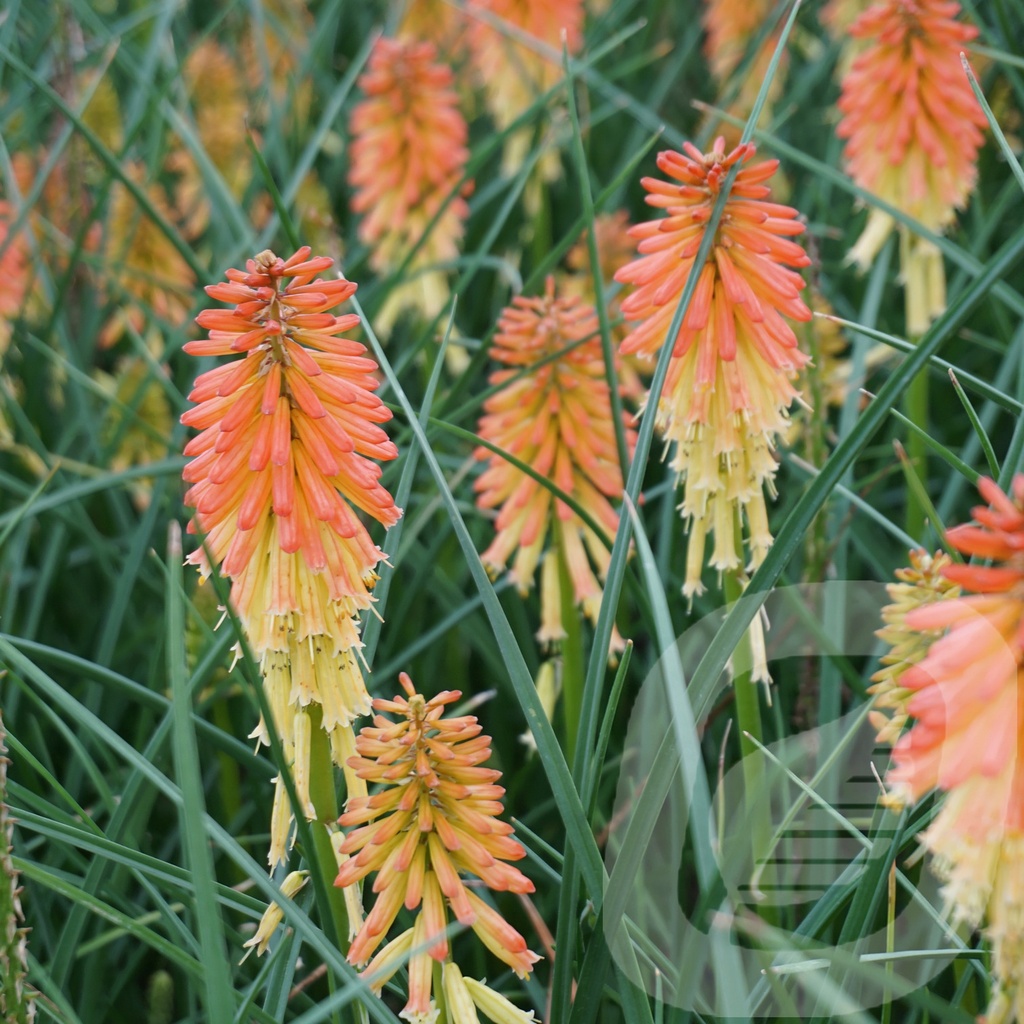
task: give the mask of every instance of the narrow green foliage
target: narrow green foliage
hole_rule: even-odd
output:
[[[6,734],[0,720],[0,1015],[7,1024],[31,1024],[36,1014],[35,1000],[37,995],[27,981],[28,971],[28,954],[27,937],[20,897],[22,891],[18,872],[12,859],[13,845],[13,823],[8,804],[7,770],[10,762],[7,757]]]

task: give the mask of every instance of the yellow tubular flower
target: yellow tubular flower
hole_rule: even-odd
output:
[[[443,985],[447,1007],[453,1024],[478,1024],[479,1018],[476,1011],[480,1010],[493,1024],[537,1024],[534,1012],[521,1010],[499,993],[482,983],[470,978],[465,978],[457,965],[450,961],[443,966]]]
[[[547,477],[582,506],[606,534],[602,539],[546,487],[485,447],[476,450],[476,458],[488,460],[488,467],[475,483],[480,508],[501,508],[496,521],[497,535],[481,557],[491,574],[499,573],[515,552],[511,577],[523,593],[532,585],[536,569],[550,539],[551,548],[543,559],[540,642],[554,644],[564,637],[561,616],[560,556],[573,588],[574,600],[594,622],[603,596],[599,579],[607,570],[610,554],[607,541],[617,530],[618,516],[609,499],[621,496],[623,486],[597,319],[594,309],[575,298],[557,298],[552,277],[548,279],[543,297],[518,297],[502,312],[493,344],[493,356],[507,367],[492,374],[491,385],[505,385],[485,402],[478,434]],[[631,451],[636,439],[633,430],[626,427],[627,445]],[[574,344],[572,348],[543,365],[535,365]],[[623,642],[616,634],[612,644],[620,650]],[[525,368],[532,371],[515,379]]]
[[[262,956],[267,949],[274,934],[284,919],[284,913],[278,902],[272,902],[264,913],[254,935],[242,945],[247,951],[243,958],[243,963],[255,947],[257,956]],[[302,870],[289,873],[281,883],[280,889],[283,896],[292,898],[303,888],[308,880],[309,871]]]

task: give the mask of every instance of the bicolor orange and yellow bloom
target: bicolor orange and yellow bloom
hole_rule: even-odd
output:
[[[956,21],[961,6],[954,0],[879,0],[862,13],[847,31],[861,49],[843,79],[839,108],[843,116],[836,133],[846,141],[844,153],[849,173],[858,185],[920,222],[932,232],[942,232],[952,224],[957,210],[965,205],[976,179],[976,160],[986,119],[972,92],[961,63],[960,53],[977,34],[975,27]],[[945,307],[945,281],[941,255],[936,246],[901,229],[901,252],[907,304],[907,330],[910,335],[920,335]],[[895,225],[894,219],[883,211],[872,208],[863,234],[850,252],[850,259],[863,268],[869,266]]]
[[[476,19],[470,27],[469,40],[477,75],[485,90],[488,107],[499,131],[503,131],[563,78],[562,58],[563,34],[569,54],[575,54],[581,47],[584,12],[583,0],[482,0],[480,5],[492,17]],[[530,128],[523,128],[511,134],[504,145],[503,170],[507,177],[517,173],[533,144]],[[542,179],[551,181],[558,177],[560,169],[558,150],[545,140],[545,150],[539,165]]]
[[[909,695],[904,707],[915,723],[893,746],[893,766],[887,777],[893,803],[916,801],[935,788],[946,792],[941,810],[922,838],[934,856],[936,869],[945,882],[944,894],[956,920],[977,926],[987,918],[987,934],[992,944],[994,972],[1005,992],[994,1003],[1015,999],[1017,1016],[1024,1019],[1024,475],[1016,476],[1009,497],[988,477],[978,483],[985,504],[972,509],[975,522],[948,530],[948,543],[965,555],[993,561],[993,565],[944,564],[940,571],[945,580],[963,590],[963,594],[929,602],[904,614],[904,627],[928,641],[926,656],[905,668],[894,683]],[[998,1020],[1012,1020],[1007,1003]]]
[[[603,593],[600,582],[608,568],[611,541],[618,527],[618,514],[609,500],[620,496],[624,488],[596,312],[576,297],[558,297],[550,277],[543,296],[515,298],[499,319],[491,354],[506,367],[493,373],[489,383],[502,389],[486,400],[478,435],[548,478],[586,510],[605,535],[599,535],[549,489],[490,449],[478,448],[475,456],[490,463],[475,483],[480,508],[499,508],[495,538],[481,556],[490,573],[498,574],[514,556],[510,577],[523,594],[530,588],[542,556],[541,627],[537,638],[544,644],[556,644],[565,637],[561,613],[561,578],[563,565],[573,590],[574,601],[595,622]],[[631,450],[636,438],[624,423],[627,445]],[[542,366],[536,365],[570,346],[575,346]],[[621,649],[622,642],[616,633],[612,645]]]
[[[779,161],[750,162],[756,147],[748,143],[727,153],[721,138],[707,155],[686,143],[683,153],[668,151],[658,154],[658,168],[671,179],[643,178],[647,204],[663,209],[668,215],[632,228],[641,256],[618,271],[615,279],[635,288],[621,303],[626,319],[638,322],[619,350],[653,362],[664,344],[672,345],[672,357],[656,414],[658,427],[674,448],[671,464],[685,486],[681,512],[690,524],[684,594],[701,593],[706,539],[713,534],[712,566],[720,571],[740,570],[744,562],[735,538],[745,517],[751,568],[759,565],[772,543],[763,491],[773,492],[775,440],[789,424],[787,411],[797,395],[793,380],[807,360],[787,319],[807,321],[812,315],[799,296],[806,283],[796,271],[810,262],[802,247],[790,239],[804,230],[795,209],[771,202],[768,181]],[[739,170],[729,193],[708,261],[700,268],[696,290],[676,338],[666,336],[728,171],[738,166]]]
[[[358,317],[330,312],[354,293],[357,285],[344,279],[317,280],[333,263],[304,247],[285,261],[268,250],[248,261],[245,271],[228,270],[227,282],[206,288],[212,298],[235,305],[233,309],[204,311],[196,320],[210,335],[184,347],[192,355],[242,356],[199,376],[189,399],[199,404],[182,416],[182,422],[201,431],[184,449],[191,459],[183,474],[191,486],[184,500],[197,510],[189,529],[205,533],[205,546],[188,557],[208,576],[208,556],[232,582],[231,600],[260,664],[275,726],[294,774],[296,790],[310,817],[309,758],[313,728],[327,731],[336,763],[342,764],[351,751],[351,720],[370,711],[370,702],[359,661],[359,614],[370,606],[381,550],[372,542],[359,512],[389,527],[401,516],[391,496],[380,483],[381,467],[370,459],[390,460],[398,453],[381,426],[392,414],[374,394],[376,365],[360,343],[338,336],[358,324]],[[270,857],[272,866],[285,858],[290,819],[284,785],[277,780]],[[269,743],[264,721],[253,734]]]
[[[335,884],[345,888],[376,872],[373,890],[377,897],[347,955],[350,963],[367,966],[363,975],[378,992],[409,953],[409,1000],[400,1016],[412,1022],[435,1021],[437,1011],[432,1000],[432,960],[450,967],[450,951],[446,933],[449,910],[462,926],[471,928],[486,947],[521,977],[527,977],[539,957],[528,949],[526,939],[463,882],[462,874],[475,875],[492,890],[524,894],[534,891],[533,883],[509,862],[525,857],[525,850],[512,836],[513,828],[501,820],[503,788],[496,784],[502,773],[481,766],[490,757],[490,741],[474,716],[445,717],[445,708],[461,699],[460,691],[443,691],[429,699],[417,693],[407,673],[399,676],[406,696],[373,700],[374,725],[361,730],[349,766],[361,779],[382,787],[371,796],[351,797],[338,823],[353,828],[339,848],[349,858],[341,863]],[[414,925],[373,956],[402,908],[417,913]],[[471,986],[466,990],[460,977],[451,981],[459,998],[464,990],[483,1012],[488,1013]],[[525,1021],[533,1016],[519,1011]]]
[[[394,287],[377,322],[385,333],[403,307],[413,306],[428,320],[443,310],[448,296],[446,265],[457,258],[468,208],[464,196],[469,187],[460,186],[468,157],[466,123],[458,107],[451,69],[437,61],[437,52],[432,43],[380,38],[358,83],[367,97],[354,108],[350,124],[352,139],[349,182],[356,190],[351,202],[353,211],[363,216],[358,237],[374,249],[370,264],[380,273],[394,272],[418,245],[401,284]]]

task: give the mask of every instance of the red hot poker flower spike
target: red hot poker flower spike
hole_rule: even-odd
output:
[[[481,557],[491,573],[500,572],[515,552],[512,577],[523,593],[531,586],[538,564],[551,537],[542,572],[541,629],[537,637],[547,645],[563,639],[559,559],[563,559],[576,601],[592,621],[596,620],[603,592],[597,576],[604,577],[610,558],[609,541],[618,528],[618,514],[608,499],[620,497],[623,487],[596,312],[576,297],[556,297],[553,278],[548,278],[544,296],[518,297],[502,312],[493,344],[494,358],[509,368],[496,371],[489,380],[502,388],[485,402],[479,435],[551,479],[586,510],[607,536],[600,537],[547,488],[486,447],[474,454],[490,464],[475,484],[481,508],[501,507],[496,523],[497,536]],[[636,435],[626,428],[627,446],[632,450]],[[616,633],[612,644],[621,650],[622,640]]]
[[[627,319],[640,322],[622,343],[620,353],[654,361],[664,343],[674,347],[656,417],[659,428],[674,448],[672,466],[684,483],[683,514],[690,522],[685,594],[700,593],[706,537],[715,536],[711,565],[720,570],[737,570],[743,564],[735,540],[741,512],[746,521],[751,567],[759,566],[771,543],[763,489],[773,492],[775,438],[788,427],[788,409],[797,394],[792,380],[807,360],[787,319],[807,321],[812,315],[799,296],[806,283],[796,271],[811,262],[792,237],[804,231],[796,210],[770,201],[767,182],[779,161],[750,162],[756,148],[748,142],[727,154],[721,137],[706,155],[687,142],[683,152],[660,152],[657,167],[671,179],[643,178],[647,202],[668,215],[632,228],[641,256],[618,271],[616,280],[634,287],[620,307]],[[741,168],[732,184],[709,258],[700,270],[696,290],[677,337],[666,336],[714,207],[730,168]]]
[[[403,306],[415,306],[425,318],[432,318],[444,308],[448,295],[446,271],[438,266],[456,260],[469,208],[462,194],[448,198],[459,185],[468,159],[466,122],[459,109],[451,69],[439,62],[433,43],[380,38],[358,83],[367,97],[353,109],[350,183],[355,189],[351,208],[364,216],[358,232],[361,239],[373,247],[372,266],[381,273],[396,271],[415,244],[419,246],[406,273],[407,281],[393,289],[380,319],[386,332]]]
[[[524,978],[538,957],[528,949],[524,938],[464,884],[461,874],[477,875],[492,890],[530,893],[534,884],[509,862],[525,857],[525,850],[512,836],[512,827],[498,819],[504,789],[496,784],[501,772],[480,766],[490,757],[490,743],[474,716],[444,717],[445,708],[461,699],[460,691],[443,691],[429,700],[416,692],[407,674],[399,677],[406,695],[373,702],[374,710],[395,716],[396,722],[378,713],[371,728],[363,728],[356,740],[357,756],[348,761],[360,778],[381,787],[369,797],[351,798],[339,824],[353,828],[339,850],[350,857],[341,864],[335,885],[349,886],[376,871],[376,900],[347,956],[353,964],[365,964],[384,938],[402,906],[418,913],[411,946],[426,945],[427,952],[409,960],[410,998],[403,1015],[412,1020],[431,1020],[429,958],[442,962],[450,957],[445,931],[448,911],[472,930],[495,955]],[[365,973],[368,977],[392,959],[392,946],[408,944],[407,932],[381,952]]]
[[[916,722],[893,746],[894,767],[888,777],[894,803],[916,800],[936,787],[947,792],[941,811],[923,837],[946,884],[944,892],[956,918],[976,927],[987,915],[995,972],[1006,991],[996,996],[992,1005],[1016,999],[1016,1019],[1024,1019],[1024,692],[1024,475],[1016,476],[1010,497],[989,478],[981,478],[978,489],[987,504],[973,508],[974,523],[948,530],[949,543],[965,555],[993,561],[991,565],[946,564],[941,575],[966,592],[910,610],[904,617],[905,629],[918,632],[929,645],[923,659],[905,669],[894,683],[908,694],[904,709]]]
[[[986,120],[961,66],[960,54],[977,34],[977,29],[956,20],[961,6],[950,0],[881,0],[867,8],[847,30],[858,52],[843,80],[838,107],[843,116],[836,133],[846,141],[844,153],[849,172],[858,185],[921,222],[934,233],[946,229],[967,200],[976,179],[976,161]],[[936,246],[901,229],[903,274],[905,280],[908,332],[917,337],[945,307],[945,281],[941,255]],[[895,225],[891,215],[873,208],[862,236],[849,254],[863,269],[869,266]]]
[[[354,717],[369,712],[369,701],[358,660],[358,614],[370,605],[376,566],[384,554],[373,544],[357,510],[390,527],[401,515],[389,493],[379,482],[381,468],[369,459],[392,459],[398,453],[380,425],[392,414],[374,394],[376,366],[359,343],[337,336],[358,324],[358,317],[329,312],[356,292],[355,283],[315,278],[333,263],[303,247],[286,261],[266,250],[247,263],[246,271],[228,270],[226,283],[206,288],[212,298],[235,304],[232,310],[205,310],[196,320],[210,335],[184,346],[189,354],[241,357],[200,375],[189,398],[198,404],[183,415],[182,422],[201,431],[184,449],[191,459],[183,475],[191,485],[185,500],[197,510],[190,529],[203,531],[211,558],[232,581],[231,598],[260,662],[276,724],[294,768],[299,796],[308,802],[308,756],[311,727],[328,730],[336,758],[342,757],[345,730]],[[289,821],[283,787],[279,780],[272,831],[271,863],[284,858]],[[188,558],[205,576],[210,571],[202,548]],[[268,740],[262,722],[255,735]]]

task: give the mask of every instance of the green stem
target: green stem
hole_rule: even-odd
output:
[[[566,635],[562,643],[562,695],[565,724],[565,749],[567,761],[571,763],[575,750],[582,707],[585,673],[585,663],[580,619],[581,613],[575,602],[575,593],[562,544],[557,544],[562,625]]]
[[[806,370],[806,380],[809,403],[813,412],[801,416],[800,427],[803,432],[806,457],[809,463],[817,468],[823,465],[827,455],[825,435],[827,427],[827,403],[823,382],[824,358],[818,334],[820,322],[813,320],[804,325],[804,335],[811,361]],[[827,533],[827,516],[820,511],[807,535],[805,581],[816,582],[823,579],[828,554]]]
[[[532,230],[531,246],[534,263],[541,266],[553,246],[550,200],[547,187],[536,167],[533,172],[533,180],[527,182],[523,194],[528,194],[531,189],[536,189],[537,203],[537,210],[532,219]]]
[[[223,751],[218,751],[217,757],[219,776],[219,787],[224,822],[228,823],[236,819],[240,812],[242,803],[240,770],[238,761],[234,757]],[[227,699],[222,696],[212,702],[211,711],[214,725],[227,735],[231,735],[234,728]]]
[[[926,367],[911,381],[905,396],[904,406],[907,418],[927,435],[929,418],[929,375]],[[913,431],[907,436],[906,451],[926,494],[928,487],[928,445],[923,434]],[[906,532],[917,541],[922,540],[927,516],[926,509],[913,490],[908,488],[907,497]]]
[[[447,1024],[455,1024],[449,1012],[443,989],[443,965],[434,959],[431,964],[432,974],[432,992],[438,1012],[438,1021]]]
[[[752,679],[753,650],[749,628],[733,654],[733,683],[736,720],[740,733],[739,738],[747,820],[750,826],[751,846],[751,866],[759,883],[770,884],[773,876],[769,861],[772,831],[768,805],[763,796],[764,770],[764,756],[756,745],[763,742],[763,731],[758,686]],[[724,589],[727,602],[735,602],[743,595],[745,584],[741,569],[725,573]],[[773,925],[777,925],[777,916],[773,907],[763,907],[760,912],[763,919]],[[753,624],[750,629],[760,628],[760,624]]]
[[[345,953],[350,945],[348,936],[349,922],[343,890],[334,886],[334,880],[337,875],[337,863],[329,830],[337,821],[339,815],[334,768],[329,737],[322,727],[322,714],[319,705],[311,704],[307,710],[311,720],[310,771],[309,793],[316,813],[316,819],[311,826],[313,845],[308,857],[322,924],[330,939],[332,930],[335,944]],[[357,1002],[353,1007],[353,1019],[357,1022],[365,1020],[365,1012]],[[328,972],[330,988],[334,991],[334,977]]]

